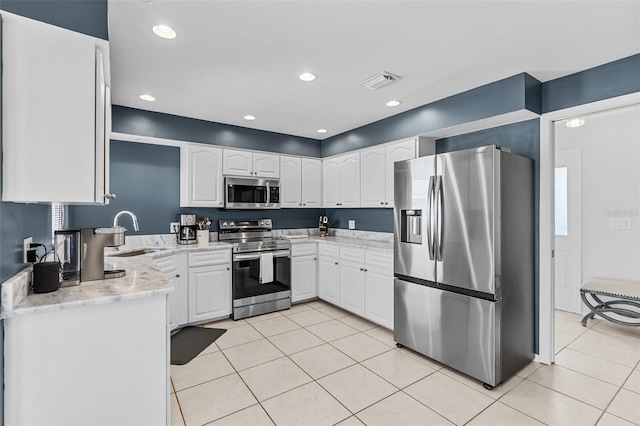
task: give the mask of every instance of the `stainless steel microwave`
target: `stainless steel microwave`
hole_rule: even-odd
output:
[[[279,179],[244,177],[233,177],[229,176],[225,178],[225,209],[280,209],[280,183]]]

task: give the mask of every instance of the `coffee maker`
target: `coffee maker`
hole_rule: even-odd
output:
[[[80,284],[80,229],[65,229],[54,231],[54,246],[55,260],[60,262],[61,266],[61,287]]]
[[[178,244],[186,245],[187,244],[197,244],[197,218],[195,214],[181,214],[179,222],[179,231],[177,235],[177,240]]]

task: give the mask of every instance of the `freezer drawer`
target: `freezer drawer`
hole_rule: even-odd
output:
[[[492,386],[496,385],[501,381],[499,340],[500,336],[499,330],[501,303],[471,297],[401,280],[397,278],[394,281],[394,340],[401,344]]]

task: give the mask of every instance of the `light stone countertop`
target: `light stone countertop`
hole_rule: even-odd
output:
[[[155,259],[181,253],[216,250],[231,250],[231,244],[215,241],[203,244],[183,245],[176,244],[175,237],[159,236],[141,236],[118,250],[105,250],[105,269],[126,269],[126,275],[120,278],[83,282],[77,286],[65,287],[53,292],[35,295],[29,288],[31,272],[31,268],[25,269],[2,284],[1,295],[0,318],[7,318],[38,313],[131,300],[168,294],[174,291],[153,261]],[[314,243],[333,244],[389,252],[393,251],[393,242],[337,236],[320,237],[316,235],[309,235],[303,238],[290,238],[291,244]],[[110,255],[117,253],[127,253],[142,248],[161,249],[155,252],[131,257],[115,257]]]

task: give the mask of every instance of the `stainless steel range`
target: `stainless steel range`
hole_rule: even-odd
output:
[[[219,220],[218,240],[233,243],[233,267],[232,282],[233,316],[234,320],[280,310],[289,309],[291,305],[291,286],[290,279],[291,263],[290,258],[291,250],[290,241],[285,238],[272,238],[272,223],[270,219],[259,219],[255,220]]]

